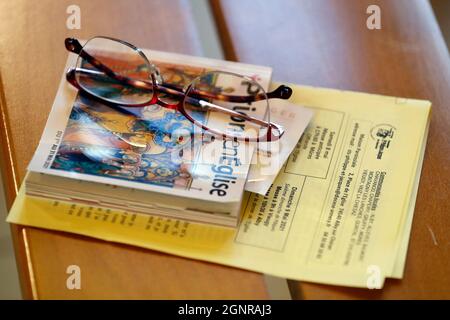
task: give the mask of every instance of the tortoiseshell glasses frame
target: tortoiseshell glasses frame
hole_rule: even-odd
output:
[[[289,99],[292,93],[292,89],[284,85],[280,86],[272,92],[245,96],[235,95],[225,95],[213,93],[191,88],[193,83],[184,88],[167,83],[163,83],[162,78],[157,67],[151,63],[140,49],[129,43],[121,40],[107,37],[96,37],[92,39],[100,38],[115,41],[130,48],[135,51],[148,63],[148,68],[152,71],[148,80],[134,79],[118,73],[94,56],[87,52],[77,39],[73,38],[69,38],[65,39],[65,46],[68,51],[77,54],[91,65],[98,70],[81,68],[75,67],[68,70],[66,76],[67,80],[75,87],[92,98],[109,104],[122,105],[129,107],[144,107],[157,104],[163,107],[175,110],[179,112],[196,126],[200,127],[204,130],[224,139],[229,139],[237,141],[254,142],[269,142],[279,140],[284,133],[284,129],[278,124],[251,116],[244,113],[229,109],[213,103],[208,102],[207,98],[226,102],[243,103],[250,103],[262,100],[275,99]],[[185,110],[185,103],[194,104],[203,108],[206,106],[209,110],[225,113],[232,117],[236,117],[252,123],[266,129],[262,135],[257,137],[245,137],[238,135],[223,133],[211,128],[205,126]],[[81,73],[85,76],[94,77],[99,75],[106,76],[129,87],[152,92],[151,98],[143,103],[130,103],[124,104],[115,102],[90,92],[84,88],[77,80],[77,74]],[[178,98],[177,103],[169,103],[160,99],[160,93]],[[220,71],[220,73],[234,75],[251,80],[249,78],[231,73]],[[186,92],[193,92],[188,96]]]

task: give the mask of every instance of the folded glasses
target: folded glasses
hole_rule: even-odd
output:
[[[285,132],[281,126],[270,121],[269,99],[289,99],[292,93],[292,89],[284,85],[267,94],[259,83],[248,77],[233,73],[220,71],[205,72],[192,79],[186,86],[165,82],[159,70],[145,55],[140,49],[124,41],[106,37],[96,37],[87,41],[83,47],[76,38],[65,39],[65,47],[71,52],[78,54],[76,67],[68,70],[67,79],[72,85],[89,96],[109,104],[127,107],[148,107],[156,104],[179,112],[196,126],[219,138],[250,142],[266,142],[277,141]]]

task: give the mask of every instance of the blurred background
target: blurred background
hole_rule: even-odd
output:
[[[440,26],[442,32],[447,44],[447,47],[450,48],[450,0],[432,0],[430,1],[432,5],[438,22]]]
[[[9,225],[4,221],[7,215],[4,197],[3,183],[0,183],[0,299],[21,299],[20,289],[14,254],[13,247],[10,235]],[[208,2],[208,0],[191,0],[191,9],[196,18],[197,26],[203,48],[204,55],[208,57],[222,59],[223,55],[216,28]],[[450,0],[430,0],[432,5],[437,19],[447,43],[447,47],[450,47]]]

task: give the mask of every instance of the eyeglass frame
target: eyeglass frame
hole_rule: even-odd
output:
[[[118,42],[129,47],[137,52],[147,63],[150,68],[151,84],[147,81],[134,79],[118,74],[83,49],[84,48],[76,38],[65,38],[65,46],[68,51],[76,54],[80,57],[86,60],[93,66],[115,80],[129,86],[144,90],[152,90],[152,98],[148,102],[136,104],[119,103],[94,94],[85,89],[79,84],[76,76],[76,72],[81,72],[98,73],[97,71],[89,69],[71,68],[67,70],[66,77],[67,81],[80,91],[92,98],[110,104],[127,107],[144,107],[156,104],[169,109],[178,111],[191,122],[204,130],[222,138],[236,141],[253,142],[271,142],[279,140],[283,136],[284,132],[283,127],[275,123],[258,119],[243,113],[228,109],[205,101],[208,107],[230,115],[236,117],[252,122],[267,128],[267,133],[260,137],[241,137],[227,134],[205,126],[196,120],[186,112],[184,106],[187,101],[194,98],[189,97],[184,93],[189,91],[195,82],[195,78],[187,87],[183,88],[166,83],[164,83],[158,68],[152,63],[148,59],[141,49],[123,40],[102,36],[97,36],[87,41],[86,43],[95,38],[102,38]],[[235,96],[215,94],[208,94],[204,92],[199,92],[200,97],[210,98],[228,102],[245,103],[249,103],[263,100],[276,99],[289,99],[292,94],[292,88],[281,84],[279,87],[269,93],[263,94],[259,93],[254,96]],[[160,92],[172,95],[180,98],[179,102],[172,104],[162,100],[157,96]],[[211,71],[201,74],[200,76],[213,72],[218,72],[242,77],[251,80],[250,78],[241,75],[223,71]],[[272,130],[276,130],[279,134],[274,134]]]

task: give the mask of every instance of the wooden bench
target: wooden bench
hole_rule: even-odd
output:
[[[317,299],[328,298],[336,299],[347,298],[450,298],[450,202],[450,90],[450,61],[447,49],[429,3],[421,0],[349,1],[344,0],[276,1],[223,0],[214,2],[215,15],[218,20],[227,58],[252,63],[268,65],[274,68],[274,79],[302,84],[368,92],[380,94],[432,100],[433,106],[431,124],[414,219],[404,279],[387,281],[383,290],[374,291],[291,282],[290,287],[295,298]],[[371,3],[381,7],[382,30],[369,30],[366,26],[366,9]]]
[[[388,1],[269,1],[219,0],[211,2],[227,59],[273,66],[276,80],[432,100],[434,108],[404,280],[388,281],[382,292],[302,283],[291,281],[290,286],[294,298],[450,298],[449,211],[450,112],[448,108],[450,73],[448,53],[428,2],[418,0]],[[44,127],[57,88],[67,55],[62,45],[66,36],[85,38],[100,34],[126,39],[143,47],[190,54],[202,54],[200,41],[188,1],[113,1],[76,1],[82,10],[82,25],[79,31],[65,29],[66,9],[73,1],[38,1],[17,0],[0,3],[0,49],[0,116],[1,168],[7,194],[7,207],[11,206]],[[12,225],[12,230],[23,295],[29,299],[66,298],[119,298],[264,299],[269,297],[262,274],[177,257],[143,249],[100,241],[70,234]],[[382,29],[370,31],[365,27],[366,9],[369,4],[379,4],[382,10]],[[66,290],[67,265],[78,264],[83,271],[83,290]],[[429,232],[434,233],[436,244]]]

